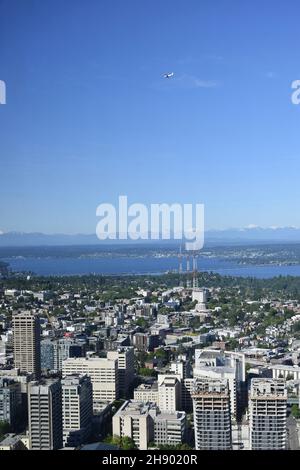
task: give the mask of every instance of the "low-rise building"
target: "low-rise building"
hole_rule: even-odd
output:
[[[185,441],[186,423],[186,413],[183,411],[179,411],[174,413],[160,413],[155,416],[154,421],[154,440],[155,444],[160,445],[178,445]]]
[[[138,449],[143,450],[147,450],[149,442],[152,442],[154,437],[154,422],[150,412],[152,408],[156,409],[155,404],[132,401],[126,401],[113,417],[113,435],[123,437],[127,436],[133,440]]]
[[[158,386],[157,382],[155,382],[151,384],[142,384],[137,387],[134,391],[134,400],[136,401],[140,401],[145,403],[150,402],[158,404]]]

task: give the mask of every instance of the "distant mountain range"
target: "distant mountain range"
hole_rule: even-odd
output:
[[[76,234],[72,235],[66,234],[50,234],[38,233],[8,232],[6,233],[0,232],[0,247],[27,246],[42,246],[91,245],[134,244],[174,244],[179,245],[180,240],[130,240],[108,240],[102,241],[97,238],[96,234]],[[232,228],[221,230],[209,230],[205,232],[205,245],[215,244],[218,245],[236,244],[263,243],[300,242],[300,228],[292,227],[273,227],[265,228],[254,226],[250,226],[245,228]]]

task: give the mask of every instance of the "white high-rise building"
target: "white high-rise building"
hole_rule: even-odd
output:
[[[158,403],[159,407],[162,412],[174,412],[180,410],[181,396],[181,382],[179,376],[171,375],[166,375],[162,374],[158,376]]]
[[[287,432],[286,425],[287,401],[287,392],[284,380],[276,379],[257,378],[251,380],[251,387],[249,407],[250,421],[250,448],[253,450],[282,450],[286,449]]]
[[[134,353],[134,347],[121,347],[114,351],[108,351],[107,356],[108,359],[117,360],[118,362],[119,384],[119,388],[120,396],[128,398],[130,393],[130,389],[134,378],[134,362],[135,358]]]
[[[78,376],[74,375],[64,377],[61,382],[62,386],[62,400],[63,422],[63,439],[65,447],[76,447],[85,442],[90,437],[93,413],[93,393],[91,379],[87,375],[83,376]]]
[[[63,444],[62,409],[62,399],[61,384],[59,380],[48,379],[40,382],[30,382],[28,385],[28,408],[29,430],[29,445],[31,450],[56,450],[62,448]]]
[[[100,358],[93,357],[91,358],[70,358],[64,361],[63,362],[63,376],[72,375],[86,375],[90,376],[93,388],[93,397],[95,401],[112,402],[119,397],[118,368],[118,361],[114,359]]]
[[[241,405],[245,395],[245,357],[243,353],[229,351],[225,351],[209,349],[195,349],[195,367],[193,370],[193,377],[204,377],[220,379],[228,379],[231,401],[231,412],[233,420],[236,420],[239,413],[238,405]]]
[[[223,380],[227,380],[228,382],[230,396],[231,406],[231,410],[232,418],[236,416],[237,408],[237,394],[236,385],[235,370],[236,369],[224,366],[220,366],[218,367],[205,367],[194,369],[194,378],[207,378]]]
[[[36,379],[39,379],[40,375],[40,324],[39,317],[35,314],[29,311],[25,311],[13,315],[12,323],[13,325],[13,339],[14,361],[14,366],[22,372],[33,374]]]
[[[232,445],[231,414],[230,407],[230,395],[227,380],[211,379],[203,379],[195,379],[194,389],[192,394],[193,398],[194,421],[195,443],[196,450],[232,450]]]

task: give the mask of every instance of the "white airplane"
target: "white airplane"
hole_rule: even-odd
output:
[[[163,76],[163,77],[168,79],[172,77],[174,74],[174,72],[169,72],[171,73],[165,73]]]

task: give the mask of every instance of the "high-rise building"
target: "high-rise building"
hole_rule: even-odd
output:
[[[237,393],[236,386],[235,369],[230,367],[224,366],[219,366],[215,367],[202,367],[198,369],[194,368],[194,378],[207,378],[218,379],[223,380],[223,379],[228,381],[229,390],[231,403],[231,414],[232,418],[236,417],[237,403]]]
[[[28,407],[29,429],[29,445],[31,450],[56,450],[62,448],[63,444],[62,409],[62,393],[60,381],[48,379],[40,382],[30,382],[28,385]]]
[[[13,337],[14,359],[15,368],[19,368],[20,372],[32,373],[37,380],[40,376],[40,323],[38,315],[27,311],[26,311],[13,315]]]
[[[93,396],[94,400],[99,400],[105,402],[113,402],[114,400],[119,398],[118,365],[118,361],[114,359],[91,357],[93,358],[70,358],[64,361],[62,366],[63,372],[63,376],[72,375],[86,375],[90,376],[93,388]]]
[[[216,379],[203,379],[195,379],[193,394],[194,425],[195,439],[195,444],[196,450],[231,450],[232,446],[231,415],[230,408],[230,397],[228,384],[228,380]]]
[[[20,423],[26,424],[28,419],[28,382],[33,381],[34,379],[33,374],[29,375],[30,374],[20,374],[19,369],[5,369],[0,371],[0,379],[7,379],[14,382],[18,383],[20,387],[21,397],[21,405],[19,409],[17,418]]]
[[[3,421],[8,423],[12,432],[15,430],[18,423],[18,420],[21,407],[21,384],[11,379],[7,378],[0,378],[0,422]]]
[[[43,339],[41,342],[41,370],[44,371],[53,371],[55,370],[54,359],[54,340],[50,339]]]
[[[162,374],[158,376],[158,403],[159,407],[162,412],[174,412],[180,410],[181,396],[181,382],[179,376],[171,375],[164,375]]]
[[[243,353],[228,351],[224,351],[212,349],[195,349],[195,366],[193,370],[193,377],[204,377],[218,379],[224,379],[228,380],[231,402],[231,414],[234,421],[238,418],[241,418],[241,413],[246,404],[245,401],[246,394],[245,369],[245,358]]]
[[[259,378],[252,379],[251,384],[249,408],[250,420],[250,448],[253,450],[282,450],[286,449],[286,442],[287,436],[286,423],[287,401],[287,392],[284,380],[276,379]]]
[[[41,341],[41,370],[62,371],[62,362],[70,357],[85,357],[85,343],[81,344],[77,343],[74,339],[70,338],[60,338],[58,339],[45,339]]]
[[[61,380],[62,390],[63,429],[63,435],[64,447],[76,447],[83,443],[85,443],[90,436],[93,416],[93,405],[92,384],[89,376],[78,376],[74,375],[72,376],[67,376]]]
[[[125,398],[129,398],[130,396],[131,386],[134,379],[134,360],[135,360],[133,347],[121,347],[114,351],[108,351],[107,358],[110,359],[117,360],[118,362],[119,387],[120,397]]]

